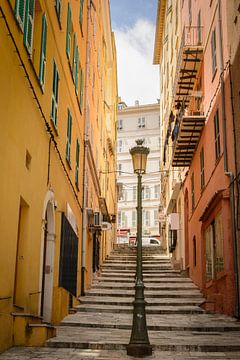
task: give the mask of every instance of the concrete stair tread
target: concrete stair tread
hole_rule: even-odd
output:
[[[203,332],[187,331],[183,332],[179,331],[149,331],[149,338],[153,348],[167,351],[176,350],[186,351],[187,350],[191,351],[198,350],[214,352],[217,351],[240,351],[239,332],[228,332],[223,334],[215,331],[213,332]],[[129,342],[131,330],[117,329],[100,329],[84,328],[83,332],[81,328],[58,327],[57,332],[57,337],[49,340],[46,346],[53,346],[60,345],[63,347],[74,347],[82,344],[91,348],[91,344],[95,344],[99,346],[98,348],[107,348],[109,344],[115,345],[119,344],[123,345],[123,349]],[[113,346],[112,349],[116,349],[118,348]]]
[[[217,316],[214,314],[209,314],[204,312],[201,314],[186,315],[184,314],[172,314],[166,315],[162,314],[158,315],[153,315],[149,314],[147,317],[147,322],[148,326],[152,325],[159,326],[176,326],[179,328],[186,328],[191,325],[203,328],[210,327],[226,327],[230,326],[233,327],[240,332],[240,323],[236,321],[232,321],[227,317],[221,316]],[[61,322],[62,326],[65,323],[79,324],[83,323],[103,325],[108,325],[107,324],[116,326],[120,325],[130,325],[132,322],[132,314],[120,314],[116,313],[112,314],[97,312],[93,314],[94,316],[90,313],[77,313],[73,315],[69,315]]]
[[[199,297],[195,298],[164,298],[154,299],[148,298],[147,301],[147,305],[145,306],[151,306],[155,304],[158,305],[182,304],[186,304],[191,303],[200,304],[204,301],[204,297]],[[133,300],[128,297],[122,297],[118,298],[114,297],[104,297],[104,298],[96,296],[85,296],[80,298],[80,302],[84,304],[89,303],[97,302],[107,304],[116,303],[120,304],[123,303],[127,303],[132,305],[132,301]]]
[[[116,350],[112,351],[97,349],[88,349],[61,348],[59,349],[46,347],[42,348],[30,347],[14,347],[10,349],[5,353],[0,356],[0,360],[31,360],[35,359],[50,360],[64,360],[68,359],[75,360],[94,360],[92,359],[101,360],[126,360],[135,359],[126,355],[126,349],[122,350]],[[216,353],[212,352],[213,353],[199,352],[182,352],[182,351],[177,354],[173,351],[160,351],[155,349],[152,356],[150,356],[146,359],[153,360],[151,359],[158,360],[206,360],[240,360],[240,352],[232,352],[228,354],[223,352]]]

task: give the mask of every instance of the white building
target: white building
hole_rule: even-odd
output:
[[[135,106],[127,107],[125,103],[119,103],[117,131],[118,132],[117,149],[117,164],[118,176],[117,180],[119,185],[118,218],[118,233],[124,233],[124,229],[130,229],[130,236],[135,236],[137,231],[137,213],[136,209],[137,203],[137,177],[133,170],[132,161],[129,149],[136,146],[136,139],[145,139],[144,145],[150,148],[150,152],[148,156],[146,174],[142,177],[143,191],[142,195],[143,217],[143,226],[142,231],[143,235],[150,235],[155,237],[159,237],[159,218],[158,211],[160,195],[160,152],[159,103],[146,105],[140,105],[136,100]]]

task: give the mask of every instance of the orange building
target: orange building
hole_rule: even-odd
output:
[[[205,307],[221,313],[239,316],[238,277],[238,258],[235,216],[236,212],[234,186],[234,180],[236,173],[234,153],[234,131],[231,100],[231,86],[229,77],[230,49],[231,39],[230,34],[227,30],[228,20],[228,1],[213,0],[208,2],[190,0],[178,2],[180,6],[180,17],[182,32],[175,72],[174,85],[172,91],[172,112],[167,132],[163,141],[168,137],[167,144],[172,146],[171,163],[172,169],[181,170],[181,180],[180,189],[183,194],[184,206],[175,208],[175,212],[179,212],[183,220],[185,257],[184,262],[184,267],[194,281],[202,290],[206,298]],[[180,239],[176,237],[174,246],[170,249],[174,255],[175,248]]]

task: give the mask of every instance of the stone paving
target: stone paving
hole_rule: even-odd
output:
[[[204,300],[198,288],[187,277],[182,277],[178,271],[174,271],[171,267],[169,259],[152,249],[145,249],[143,257],[143,268],[145,286],[147,323],[150,342],[153,347],[153,355],[148,359],[169,360],[183,360],[194,359],[203,360],[240,359],[240,323],[234,319],[223,315],[209,314],[199,306]],[[130,339],[132,319],[132,309],[134,278],[134,249],[119,249],[111,255],[102,268],[101,274],[94,279],[92,289],[86,293],[85,297],[80,298],[80,305],[75,308],[76,313],[67,316],[57,329],[57,336],[47,342],[45,348],[13,348],[0,355],[0,360],[35,360],[39,359],[52,360],[114,360],[135,359],[126,355],[126,346]]]

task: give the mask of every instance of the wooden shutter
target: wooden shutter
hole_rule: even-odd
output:
[[[44,14],[42,18],[42,31],[41,46],[40,59],[40,63],[39,80],[42,87],[43,87],[45,79],[46,61],[46,50],[47,32],[47,28],[46,15]]]
[[[34,21],[34,14],[35,0],[27,0],[26,5],[26,12],[24,28],[24,44],[29,54],[31,54],[32,50],[33,33]]]
[[[82,110],[83,104],[83,98],[84,82],[84,73],[82,69],[81,70],[81,75],[80,90],[80,110],[82,113],[83,108]]]
[[[80,0],[80,17],[79,18],[81,26],[83,22],[83,8],[84,0]]]
[[[68,4],[68,8],[67,19],[67,23],[66,40],[66,51],[68,58],[69,59],[70,59],[71,47],[71,10],[69,2]]]
[[[76,146],[76,162],[75,177],[75,183],[78,188],[79,171],[79,157],[80,147],[79,142],[77,139]]]
[[[72,125],[72,118],[70,110],[68,108],[68,112],[67,127],[67,135],[66,152],[66,159],[67,159],[69,163],[70,161],[71,145],[71,141]]]
[[[23,32],[24,29],[24,24],[25,14],[26,4],[26,0],[16,0],[15,5],[15,16]]]

